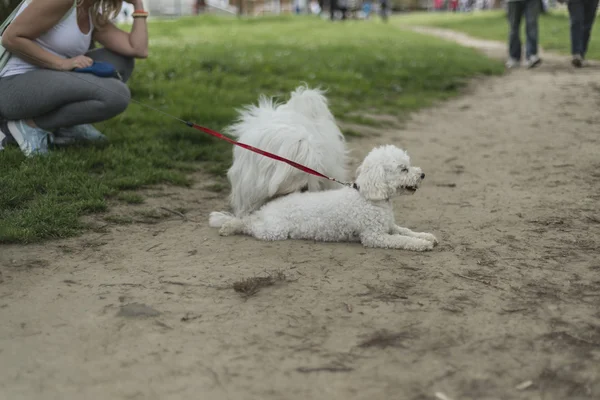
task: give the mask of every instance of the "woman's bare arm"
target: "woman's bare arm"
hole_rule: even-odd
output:
[[[91,65],[91,59],[84,57],[80,57],[76,60],[66,60],[47,51],[33,41],[37,38],[60,22],[60,21],[73,5],[73,0],[33,0],[13,21],[8,27],[2,36],[2,45],[10,52],[37,66],[57,70],[68,70],[78,67],[83,67]]]
[[[133,25],[130,34],[118,28],[113,23],[109,22],[103,27],[96,27],[94,35],[94,39],[96,40],[107,49],[124,56],[139,58],[146,58],[148,55],[148,34],[146,18],[134,18]],[[141,0],[126,0],[128,3],[133,4],[136,10],[143,10],[143,4]]]

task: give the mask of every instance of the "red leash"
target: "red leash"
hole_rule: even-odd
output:
[[[198,125],[192,122],[186,121],[186,125],[193,128],[233,144],[262,155],[288,164],[304,172],[336,182],[345,186],[354,187],[354,184],[342,182],[335,179],[336,178],[329,177],[319,172],[295,162],[284,158],[275,154],[262,150],[246,144],[235,141],[218,132],[212,130]]]

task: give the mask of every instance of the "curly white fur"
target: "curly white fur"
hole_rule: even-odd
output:
[[[328,107],[328,103],[323,91],[302,86],[291,93],[291,97],[286,104],[277,104],[271,99],[261,96],[257,105],[250,105],[238,111],[240,115],[236,123],[226,128],[226,132],[242,142],[278,155],[306,166],[339,180],[344,181],[348,180],[346,143],[343,135],[336,124],[335,119]],[[256,210],[271,199],[302,190],[318,191],[336,188],[336,184],[301,171],[279,161],[274,160],[236,146],[233,151],[233,163],[227,174],[231,187],[230,204],[234,214],[239,217],[245,216]]]
[[[252,214],[240,218],[224,212],[211,212],[209,220],[210,227],[220,228],[220,235],[245,234],[264,240],[309,239],[320,241],[360,241],[365,247],[391,248],[418,251],[431,250],[438,241],[431,233],[418,233],[396,225],[391,199],[399,195],[412,194],[418,189],[424,176],[420,168],[410,166],[410,159],[407,153],[394,146],[388,145],[373,149],[358,168],[356,182],[358,189],[346,187],[331,191],[296,193],[271,201]]]

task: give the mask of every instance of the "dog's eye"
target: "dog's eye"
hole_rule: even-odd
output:
[[[404,167],[402,167],[401,172],[408,172],[409,171],[408,168]]]

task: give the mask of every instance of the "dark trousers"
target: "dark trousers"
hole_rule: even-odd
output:
[[[597,0],[572,0],[568,2],[568,7],[570,18],[571,53],[574,55],[581,55],[583,58],[586,55],[591,32],[595,19],[599,1]]]
[[[537,54],[538,50],[538,21],[540,13],[540,0],[519,0],[517,1],[508,1],[508,7],[509,37],[509,54],[512,59],[521,60],[522,54],[522,43],[520,37],[520,27],[523,16],[525,16],[526,48],[526,58]]]

